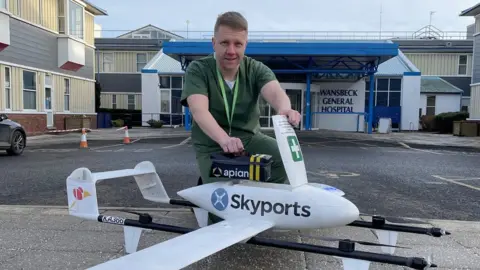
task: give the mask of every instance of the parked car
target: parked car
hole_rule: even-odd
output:
[[[0,114],[0,150],[6,150],[9,155],[13,155],[17,156],[22,154],[26,146],[26,133],[23,127],[18,123],[14,121],[10,120],[6,114]]]

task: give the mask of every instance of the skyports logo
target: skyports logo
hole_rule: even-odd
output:
[[[292,204],[276,203],[261,200],[257,201],[250,199],[246,199],[244,195],[234,194],[231,198],[232,203],[229,205],[234,209],[238,209],[246,211],[249,211],[251,215],[255,215],[259,214],[262,216],[269,213],[274,213],[280,215],[294,215],[300,217],[308,217],[312,214],[309,211],[311,207],[306,205],[302,206],[297,202]]]
[[[252,215],[256,215],[260,214],[262,216],[269,213],[274,213],[280,215],[294,215],[300,217],[308,217],[311,215],[310,210],[311,207],[307,205],[302,206],[297,202],[290,204],[278,203],[274,203],[267,201],[260,200],[256,201],[252,199],[246,199],[245,195],[233,194],[230,199],[226,190],[222,188],[218,188],[212,193],[211,198],[211,202],[214,208],[219,211],[223,211],[229,206],[236,209],[247,211]],[[231,199],[231,205],[228,204]]]

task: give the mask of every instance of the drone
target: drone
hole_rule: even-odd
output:
[[[431,258],[394,256],[398,232],[426,235],[436,237],[450,234],[447,230],[435,227],[427,228],[388,223],[386,217],[372,215],[372,221],[358,220],[361,215],[357,206],[346,198],[344,192],[334,187],[324,184],[308,182],[303,155],[295,132],[285,116],[275,115],[273,118],[275,137],[289,181],[285,184],[268,182],[269,166],[268,155],[255,154],[246,159],[250,162],[243,167],[232,169],[233,163],[223,162],[229,166],[221,168],[221,160],[212,163],[212,174],[218,177],[224,176],[229,179],[194,186],[176,192],[182,199],[170,198],[153,164],[148,161],[139,162],[133,169],[127,169],[93,173],[87,168],[82,167],[73,171],[66,180],[69,211],[70,215],[80,218],[112,225],[123,226],[125,255],[88,268],[93,270],[114,269],[157,269],[174,270],[181,269],[236,244],[250,244],[327,255],[341,259],[345,270],[368,270],[371,262],[403,266],[413,269],[424,269],[436,267]],[[133,176],[144,199],[154,202],[192,208],[198,224],[199,228],[189,228],[156,223],[148,213],[129,212],[138,215],[138,219],[133,219],[99,214],[96,186],[100,181]],[[278,240],[257,236],[269,229],[283,231],[333,228],[342,226],[351,226],[374,230],[380,243],[374,243],[343,239],[329,239],[338,242],[338,247],[331,247]],[[181,235],[143,249],[137,250],[143,229],[176,233]],[[380,246],[383,253],[378,253],[355,250],[355,244]],[[208,225],[208,212],[218,217],[222,220]]]

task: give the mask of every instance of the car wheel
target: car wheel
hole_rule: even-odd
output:
[[[14,132],[12,137],[13,139],[11,144],[11,148],[7,150],[7,153],[10,155],[16,155],[14,156],[20,155],[23,153],[25,146],[25,138],[23,134],[19,131],[18,130]]]

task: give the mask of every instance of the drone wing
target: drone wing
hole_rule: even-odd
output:
[[[176,270],[181,269],[230,246],[248,239],[260,233],[273,227],[273,223],[266,221],[261,221],[245,219],[232,220],[224,221],[198,229],[192,232],[177,237],[131,254],[100,264],[89,269],[93,270],[116,269],[138,269],[147,270],[151,269]]]

